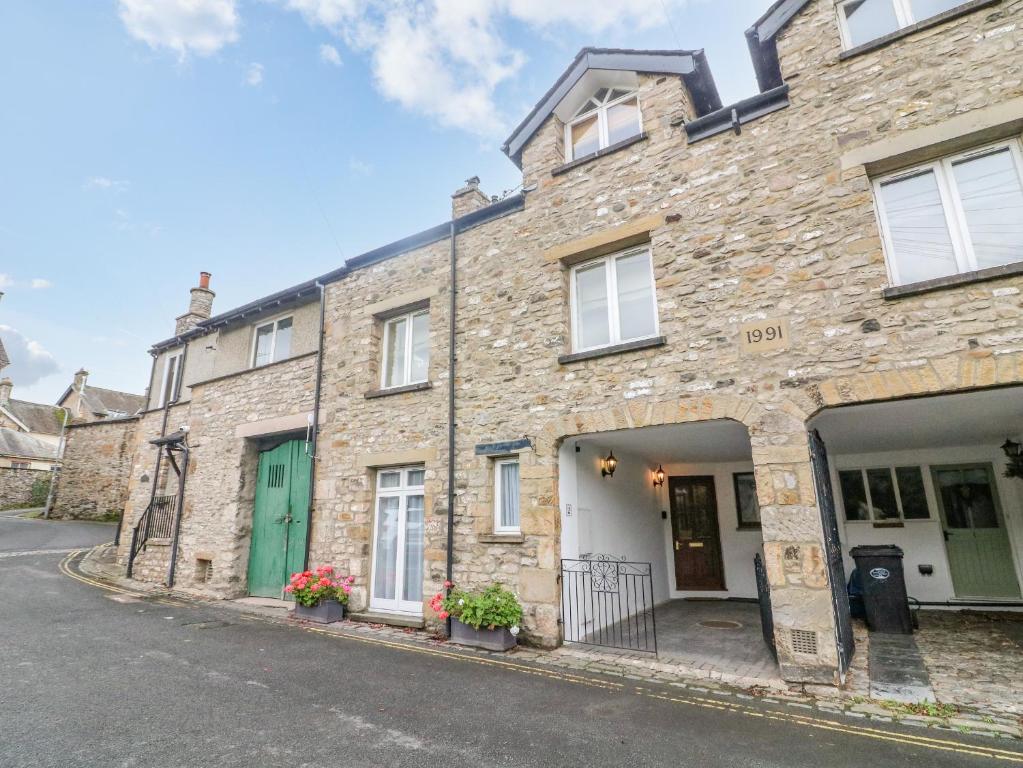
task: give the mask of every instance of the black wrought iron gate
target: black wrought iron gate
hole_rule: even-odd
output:
[[[651,563],[631,562],[608,555],[596,555],[580,559],[562,559],[561,564],[562,612],[561,619],[565,641],[591,645],[655,653],[657,648]]]
[[[825,445],[817,430],[811,430],[809,434],[810,451],[818,503],[822,521],[826,562],[828,567],[837,632],[840,673],[845,674],[855,649],[847,588],[831,479]]]
[[[754,559],[755,574],[760,612],[763,637],[773,656],[777,659],[776,642],[774,632],[773,609],[771,602],[769,582],[767,578],[765,566],[761,554],[757,553]]]

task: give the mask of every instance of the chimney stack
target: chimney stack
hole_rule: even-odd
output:
[[[8,405],[13,388],[13,383],[10,378],[5,378],[0,381],[0,407],[5,407]]]
[[[74,389],[79,392],[83,391],[89,372],[83,368],[81,368],[74,374]]]
[[[452,196],[452,218],[458,218],[487,206],[491,204],[491,199],[479,189],[480,181],[479,176],[474,176],[466,180],[465,186],[457,190]]]
[[[202,321],[209,318],[212,313],[212,305],[215,294],[209,287],[211,274],[207,272],[200,272],[199,285],[190,290],[190,301],[188,311],[176,319],[175,335],[179,335],[193,329]]]

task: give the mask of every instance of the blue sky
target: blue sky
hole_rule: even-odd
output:
[[[15,380],[15,397],[52,403],[83,365],[94,385],[141,392],[147,384],[150,344],[169,336],[200,270],[212,271],[218,312],[330,270],[348,257],[448,219],[451,192],[475,174],[489,194],[518,186],[519,172],[499,150],[500,143],[584,45],[644,48],[705,48],[725,103],[756,92],[743,32],[769,5],[771,0],[112,0],[5,0],[0,6],[0,148],[0,333],[14,362],[6,372]]]

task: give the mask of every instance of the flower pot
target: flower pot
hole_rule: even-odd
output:
[[[344,615],[345,606],[336,600],[322,600],[314,606],[308,607],[296,602],[294,613],[295,618],[326,624],[336,622],[342,620]]]
[[[463,645],[472,646],[494,651],[506,651],[516,646],[516,638],[507,627],[489,629],[482,627],[478,630],[452,617],[450,642]]]

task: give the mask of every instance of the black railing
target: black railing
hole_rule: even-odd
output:
[[[773,656],[777,659],[777,654],[774,631],[773,612],[770,593],[770,586],[761,554],[757,553],[754,559],[755,573],[763,637]]]
[[[561,560],[562,620],[564,641],[583,644],[653,653],[657,652],[652,575],[651,563],[630,562],[607,555],[597,555],[581,559],[565,559]]]
[[[135,560],[138,554],[144,550],[148,541],[154,538],[169,538],[173,536],[176,498],[172,495],[154,497],[150,504],[140,517],[133,529],[126,576],[131,577]]]

